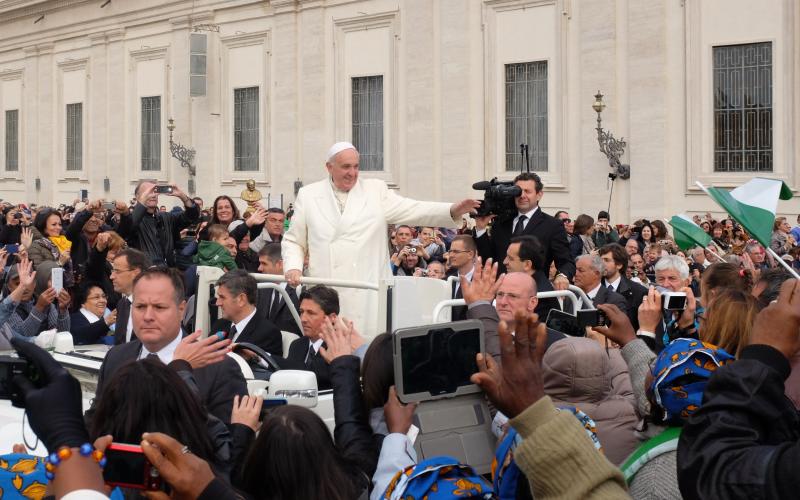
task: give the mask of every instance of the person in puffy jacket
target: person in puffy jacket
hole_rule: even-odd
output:
[[[573,405],[585,413],[596,422],[598,438],[607,457],[613,464],[618,465],[641,443],[634,432],[638,421],[630,380],[625,363],[616,349],[606,352],[596,341],[586,338],[568,337],[550,346],[545,355],[542,363],[545,393],[550,396],[556,406]]]

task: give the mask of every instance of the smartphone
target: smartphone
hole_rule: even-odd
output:
[[[601,310],[595,309],[593,310],[580,310],[576,313],[578,325],[582,328],[588,327],[607,326],[607,319],[604,313]]]
[[[156,185],[155,189],[155,193],[162,194],[172,194],[173,190],[172,186],[168,185]]]
[[[149,462],[143,453],[141,446],[121,443],[112,443],[105,449],[106,465],[103,471],[104,482],[110,486],[152,491],[161,489],[162,481],[157,469]]]
[[[265,398],[264,397],[260,413],[259,421],[263,421],[265,417],[267,411],[274,408],[288,404],[288,401],[284,398]]]
[[[558,309],[550,309],[546,322],[547,327],[570,336],[579,337],[584,337],[586,334],[585,329],[579,326],[576,316],[567,313]]]
[[[109,202],[104,202],[102,206],[103,210],[115,210],[116,208],[116,203],[112,201],[107,201]]]
[[[63,288],[63,268],[57,267],[51,269],[51,287],[55,290],[57,294],[60,293]]]
[[[8,244],[4,247],[8,255],[13,255],[19,252],[19,245],[17,244]]]

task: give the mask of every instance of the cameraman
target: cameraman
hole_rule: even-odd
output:
[[[554,260],[559,272],[571,278],[575,273],[575,265],[571,258],[566,231],[563,224],[540,209],[539,202],[543,195],[543,183],[536,173],[521,173],[514,180],[514,184],[522,190],[521,194],[515,198],[515,205],[518,213],[514,217],[499,219],[492,225],[491,235],[486,227],[494,216],[475,217],[476,225],[474,236],[479,254],[484,260],[491,258],[499,264],[499,273],[505,272],[505,267],[502,263],[506,256],[508,247],[513,236],[529,235],[534,236],[541,242],[545,243],[543,269],[549,269]]]

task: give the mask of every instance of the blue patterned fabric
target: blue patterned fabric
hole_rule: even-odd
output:
[[[45,475],[44,458],[25,454],[10,454],[0,455],[0,499],[40,499],[44,497],[48,481]]]
[[[733,361],[735,358],[717,346],[694,339],[681,338],[673,341],[665,347],[656,360],[651,370],[653,378],[650,388],[654,395],[657,403],[664,411],[664,422],[673,423],[684,421],[699,408],[704,390],[708,380],[718,367]]]
[[[381,498],[388,500],[440,500],[456,498],[461,499],[493,499],[492,487],[468,465],[461,464],[454,458],[443,456],[429,459],[422,461],[416,465],[407,467],[395,475]]]

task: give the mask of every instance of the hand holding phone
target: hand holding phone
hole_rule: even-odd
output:
[[[169,185],[160,184],[155,186],[155,192],[159,194],[172,194],[173,192],[173,187]]]
[[[162,482],[159,472],[150,462],[143,453],[142,447],[138,445],[119,443],[110,443],[105,451],[106,465],[102,472],[106,484],[113,486],[150,491],[161,490]]]
[[[51,269],[51,287],[55,290],[56,294],[59,294],[63,288],[63,274],[64,270],[60,267],[56,267]]]

